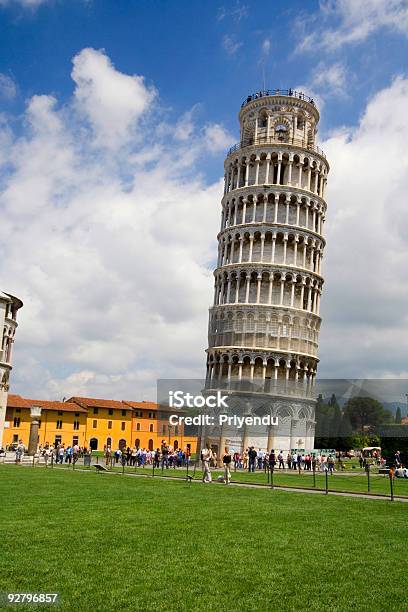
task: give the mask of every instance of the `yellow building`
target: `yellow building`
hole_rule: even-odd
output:
[[[6,449],[21,440],[28,446],[31,419],[29,410],[33,406],[38,406],[42,409],[39,428],[38,443],[42,445],[51,444],[77,445],[103,451],[107,445],[113,449],[131,447],[144,448],[150,450],[159,448],[164,440],[174,448],[189,449],[191,453],[195,453],[197,439],[192,436],[184,436],[184,426],[171,426],[166,412],[159,410],[156,403],[144,401],[140,402],[99,399],[73,396],[64,402],[26,399],[18,395],[9,394],[7,408],[3,444]]]

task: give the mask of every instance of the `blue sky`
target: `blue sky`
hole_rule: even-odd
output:
[[[379,24],[370,36],[355,44],[343,44],[336,48],[297,49],[308,32],[317,30],[316,19],[328,29],[338,27],[344,20],[341,13],[325,14],[314,1],[295,1],[235,2],[183,0],[162,1],[146,0],[70,0],[38,1],[38,7],[27,6],[31,0],[4,2],[1,9],[0,71],[14,79],[19,89],[18,96],[4,107],[22,111],[28,96],[37,93],[53,93],[62,103],[72,95],[73,85],[69,75],[72,57],[85,47],[103,48],[119,70],[129,74],[142,74],[159,90],[162,104],[178,114],[199,103],[202,121],[220,122],[236,135],[236,111],[246,94],[262,87],[264,73],[267,88],[303,85],[317,92],[325,103],[321,125],[322,137],[327,131],[343,124],[354,124],[372,95],[390,82],[391,78],[405,69],[408,55],[407,37],[395,27]],[[321,75],[338,63],[343,68],[335,83],[314,83],[316,72]]]
[[[331,164],[328,189],[327,246],[322,268],[326,279],[321,312],[323,319],[320,343],[321,377],[408,377],[407,288],[401,280],[406,277],[408,215],[402,195],[408,191],[407,116],[408,0],[348,0],[265,2],[74,0],[0,0],[0,289],[20,296],[24,302],[15,349],[14,390],[25,395],[56,398],[75,394],[153,399],[157,377],[201,377],[204,372],[208,307],[211,301],[225,151],[238,137],[237,115],[242,99],[265,84],[269,88],[297,87],[315,98],[321,111],[320,142]]]

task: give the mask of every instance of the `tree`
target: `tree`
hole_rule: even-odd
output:
[[[353,397],[348,400],[344,408],[344,415],[348,417],[353,428],[362,432],[364,432],[367,427],[372,427],[391,422],[393,420],[390,412],[384,409],[381,403],[370,397]]]
[[[401,410],[400,407],[397,407],[396,413],[395,416],[395,423],[397,424],[401,424],[402,420]]]

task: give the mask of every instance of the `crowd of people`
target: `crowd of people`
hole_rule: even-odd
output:
[[[190,451],[187,446],[186,450],[180,449],[175,449],[163,440],[160,447],[153,450],[149,450],[145,448],[140,448],[136,446],[123,449],[117,449],[113,451],[110,446],[105,447],[104,451],[105,461],[105,465],[120,464],[126,466],[138,467],[151,466],[165,469],[181,467],[185,467],[190,461]]]

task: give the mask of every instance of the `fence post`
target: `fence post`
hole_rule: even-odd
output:
[[[196,471],[197,459],[195,459],[194,466],[193,475],[193,479],[195,479]]]
[[[35,455],[33,455],[32,467],[34,468],[35,466]]]
[[[268,485],[270,481],[270,474],[269,465],[267,465],[267,481]]]
[[[367,479],[367,484],[368,492],[370,492],[370,465],[368,464],[366,465]]]
[[[394,501],[394,497],[393,480],[393,471],[391,468],[389,472],[390,486],[390,498],[392,502]]]
[[[97,454],[96,461],[97,466],[99,462],[99,457]]]
[[[152,472],[152,477],[154,477],[155,463],[155,459],[153,459]]]
[[[53,469],[54,459],[54,454],[52,451],[51,456],[51,466]]]
[[[316,468],[315,470],[316,466],[314,462],[312,466],[313,470],[313,485],[315,489],[316,487]]]
[[[327,495],[328,493],[328,471],[326,467],[325,472],[325,484],[326,488],[325,491]]]
[[[275,488],[274,487],[273,477],[274,471],[275,470],[271,469],[270,478],[271,485],[271,489]]]

